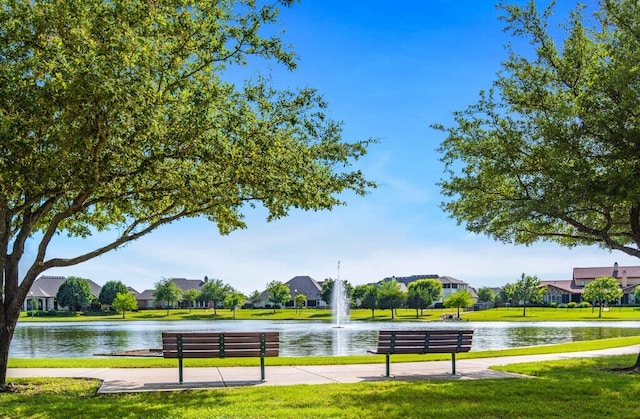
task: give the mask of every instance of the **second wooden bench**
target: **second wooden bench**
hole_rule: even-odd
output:
[[[260,357],[261,381],[265,381],[265,357],[277,357],[279,353],[279,332],[273,332],[162,332],[163,358],[177,358],[179,365],[179,383],[183,384],[183,358],[217,358],[240,357]]]
[[[473,330],[380,330],[378,337],[378,345],[376,351],[368,351],[369,353],[386,355],[386,376],[390,377],[390,355],[395,354],[416,354],[439,353],[451,353],[452,357],[452,374],[456,374],[456,353],[465,352],[470,352],[473,334]]]

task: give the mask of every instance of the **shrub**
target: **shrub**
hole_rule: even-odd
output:
[[[575,308],[577,307],[577,303],[575,302],[570,302],[567,304],[567,308]]]
[[[560,308],[567,308],[567,304],[563,303],[559,303],[557,307]]]
[[[590,308],[591,306],[592,305],[588,302],[584,301],[580,303],[579,303],[578,307],[581,308]]]

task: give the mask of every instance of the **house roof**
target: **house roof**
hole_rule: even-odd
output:
[[[206,281],[198,279],[175,278],[171,278],[171,281],[177,285],[180,289],[184,291],[192,289],[201,290]]]
[[[295,294],[304,294],[308,297],[306,298],[315,300],[320,298],[321,287],[318,282],[309,276],[297,276],[285,283],[290,288],[292,296]]]
[[[143,292],[136,295],[135,296],[136,300],[154,300],[153,291],[154,290],[148,289],[146,290],[143,291]]]
[[[640,278],[640,266],[618,266],[617,272],[614,268],[614,266],[610,266],[606,267],[578,267],[573,269],[573,280],[589,280],[604,276],[618,278],[622,278],[623,272],[626,272],[628,278]]]
[[[35,280],[27,295],[32,295],[37,298],[55,298],[61,285],[65,282],[67,278],[63,276],[41,276]],[[102,287],[91,280],[87,279],[89,285],[94,296],[98,297],[102,288]]]
[[[547,281],[540,281],[540,287],[546,286],[549,287],[554,287],[563,291],[574,294],[579,294],[583,292],[583,287],[578,287],[573,280],[549,280]]]

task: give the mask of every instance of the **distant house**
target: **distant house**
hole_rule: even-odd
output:
[[[477,291],[467,283],[458,279],[448,276],[440,276],[436,274],[424,274],[422,275],[414,275],[403,277],[389,277],[382,279],[385,280],[395,279],[401,286],[403,291],[406,291],[408,285],[412,282],[422,279],[435,279],[441,282],[443,287],[443,297],[435,303],[441,303],[451,295],[461,290],[467,291],[471,293],[473,299],[477,301]]]
[[[573,275],[571,280],[549,281],[541,281],[541,286],[546,286],[547,290],[544,296],[545,303],[558,303],[579,302],[583,301],[583,294],[585,286],[600,277],[614,277],[620,285],[623,292],[623,296],[620,301],[621,304],[636,304],[635,291],[636,286],[640,285],[640,266],[620,266],[616,263],[611,267],[578,267],[573,269]]]
[[[46,311],[53,310],[64,310],[68,308],[59,306],[56,297],[60,286],[65,282],[67,278],[63,276],[41,276],[34,281],[28,293],[22,308],[26,311],[31,309],[32,301],[37,300],[37,309]],[[101,291],[102,287],[91,280],[87,279],[93,295],[97,298]]]
[[[154,289],[148,289],[135,296],[138,304],[138,309],[143,309],[166,308],[166,302],[160,301],[155,301],[153,294],[154,293]],[[175,278],[171,278],[170,281],[174,283],[183,291],[194,289],[201,291],[205,283],[207,283],[209,279],[206,275],[203,280],[199,279]],[[195,307],[207,307],[207,303],[195,301]],[[186,307],[187,303],[185,302],[175,302],[181,307]]]
[[[296,296],[302,294],[306,296],[306,307],[322,308],[327,306],[329,304],[321,299],[321,293],[322,287],[320,283],[309,276],[297,276],[284,283],[290,288],[291,299],[284,306],[294,307],[294,300]],[[256,308],[270,306],[274,303],[269,300],[268,292],[265,290],[260,294],[258,303],[254,304]]]

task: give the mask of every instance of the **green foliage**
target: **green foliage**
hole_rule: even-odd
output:
[[[281,306],[291,299],[290,289],[287,285],[279,281],[274,280],[267,284],[266,290],[268,295],[268,301],[274,304],[274,312],[276,307],[277,306]]]
[[[599,304],[599,318],[602,314],[602,307],[604,303],[617,301],[622,297],[623,292],[615,278],[604,276],[595,279],[584,287],[583,298],[584,300]]]
[[[460,307],[467,307],[472,305],[474,301],[472,296],[470,292],[465,290],[459,290],[459,291],[451,295],[444,300],[444,306],[457,308],[457,317],[460,318]]]
[[[463,112],[455,112],[455,127],[436,126],[448,135],[439,148],[448,176],[439,183],[448,200],[443,205],[444,210],[470,231],[489,235],[504,242],[530,244],[539,241],[554,241],[564,246],[595,245],[622,251],[633,256],[640,256],[640,184],[637,180],[640,175],[638,134],[640,130],[640,75],[637,64],[637,52],[640,48],[640,13],[636,0],[598,1],[599,10],[592,16],[584,16],[584,8],[580,7],[569,15],[561,33],[550,29],[557,26],[549,22],[553,6],[543,11],[537,10],[535,2],[502,6],[507,30],[515,37],[525,38],[529,43],[513,42],[521,51],[509,47],[510,54],[490,91],[481,93],[479,101]]]
[[[200,297],[201,293],[201,291],[191,288],[193,289],[189,289],[182,292],[182,301],[187,303],[189,308],[193,307],[195,301]]]
[[[535,276],[530,276],[523,273],[520,280],[518,280],[515,284],[513,296],[517,301],[517,302],[522,304],[523,308],[523,316],[526,316],[526,308],[528,303],[540,303],[543,299],[543,297],[546,292],[546,287],[540,287],[540,280]]]
[[[217,314],[217,308],[220,303],[224,302],[225,298],[233,291],[232,287],[219,279],[209,279],[203,286],[200,293],[199,299],[204,302],[213,302],[214,313]]]
[[[104,305],[111,306],[118,293],[128,293],[128,289],[126,285],[120,281],[107,281],[102,288],[98,298],[99,302]]]
[[[406,301],[408,306],[416,309],[416,318],[418,318],[418,311],[426,308],[433,304],[436,301],[441,298],[443,291],[443,287],[441,282],[435,279],[420,279],[412,282],[408,284]]]
[[[134,296],[128,292],[118,292],[112,303],[113,308],[117,310],[122,312],[122,318],[125,319],[125,312],[128,310],[133,310],[137,308],[137,302]]]
[[[359,307],[371,310],[371,318],[375,318],[375,310],[378,306],[378,287],[374,285],[359,285],[354,289],[353,298],[360,301]]]
[[[395,319],[395,310],[403,305],[406,300],[406,293],[401,290],[400,285],[394,278],[389,280],[385,280],[378,284],[377,289],[377,307],[381,309],[390,309],[392,314],[392,319]]]
[[[93,299],[93,295],[89,284],[86,279],[77,277],[69,277],[62,283],[57,292],[56,299],[60,307],[68,307],[71,311],[75,312],[89,307]]]
[[[297,294],[294,299],[296,307],[299,308],[304,307],[306,304],[307,299],[306,295],[302,294]]]
[[[229,308],[233,313],[233,318],[236,319],[236,311],[238,307],[242,307],[246,300],[246,296],[243,294],[232,289],[226,296],[224,300],[225,306]]]
[[[155,284],[155,288],[153,292],[153,297],[156,302],[160,302],[165,304],[167,309],[167,315],[169,314],[169,310],[173,304],[178,302],[181,298],[182,294],[182,290],[169,278],[164,278]]]
[[[292,5],[292,0],[168,2],[122,0],[114,1],[0,1],[0,216],[0,248],[11,251],[2,252],[0,287],[7,293],[0,316],[0,385],[4,385],[10,335],[19,316],[20,307],[37,276],[50,268],[71,266],[105,254],[172,222],[189,217],[203,217],[214,223],[222,235],[246,226],[243,212],[259,204],[266,209],[268,221],[287,216],[291,209],[328,210],[345,203],[341,196],[344,191],[364,195],[375,186],[353,164],[366,153],[372,138],[347,143],[342,137],[342,123],[328,117],[328,105],[313,88],[283,89],[263,75],[274,63],[292,70],[296,67],[295,53],[282,42],[278,16],[280,7]],[[109,241],[95,248],[77,247],[82,250],[65,258],[47,257],[52,238],[59,234],[80,238],[110,230]],[[26,249],[37,249],[27,264],[22,260]],[[236,71],[250,64],[258,64],[252,69]],[[253,74],[244,80],[240,74]]]
[[[326,303],[331,305],[333,297],[333,292],[335,281],[333,278],[328,278],[323,281],[321,292],[321,299]],[[351,296],[353,292],[354,287],[349,282],[345,280],[341,280],[347,296]]]
[[[575,302],[573,301],[571,302],[570,302],[566,304],[566,308],[575,308],[579,305]]]
[[[481,302],[494,302],[496,298],[496,296],[494,292],[491,288],[487,287],[480,287],[477,292],[478,296],[478,300]]]

